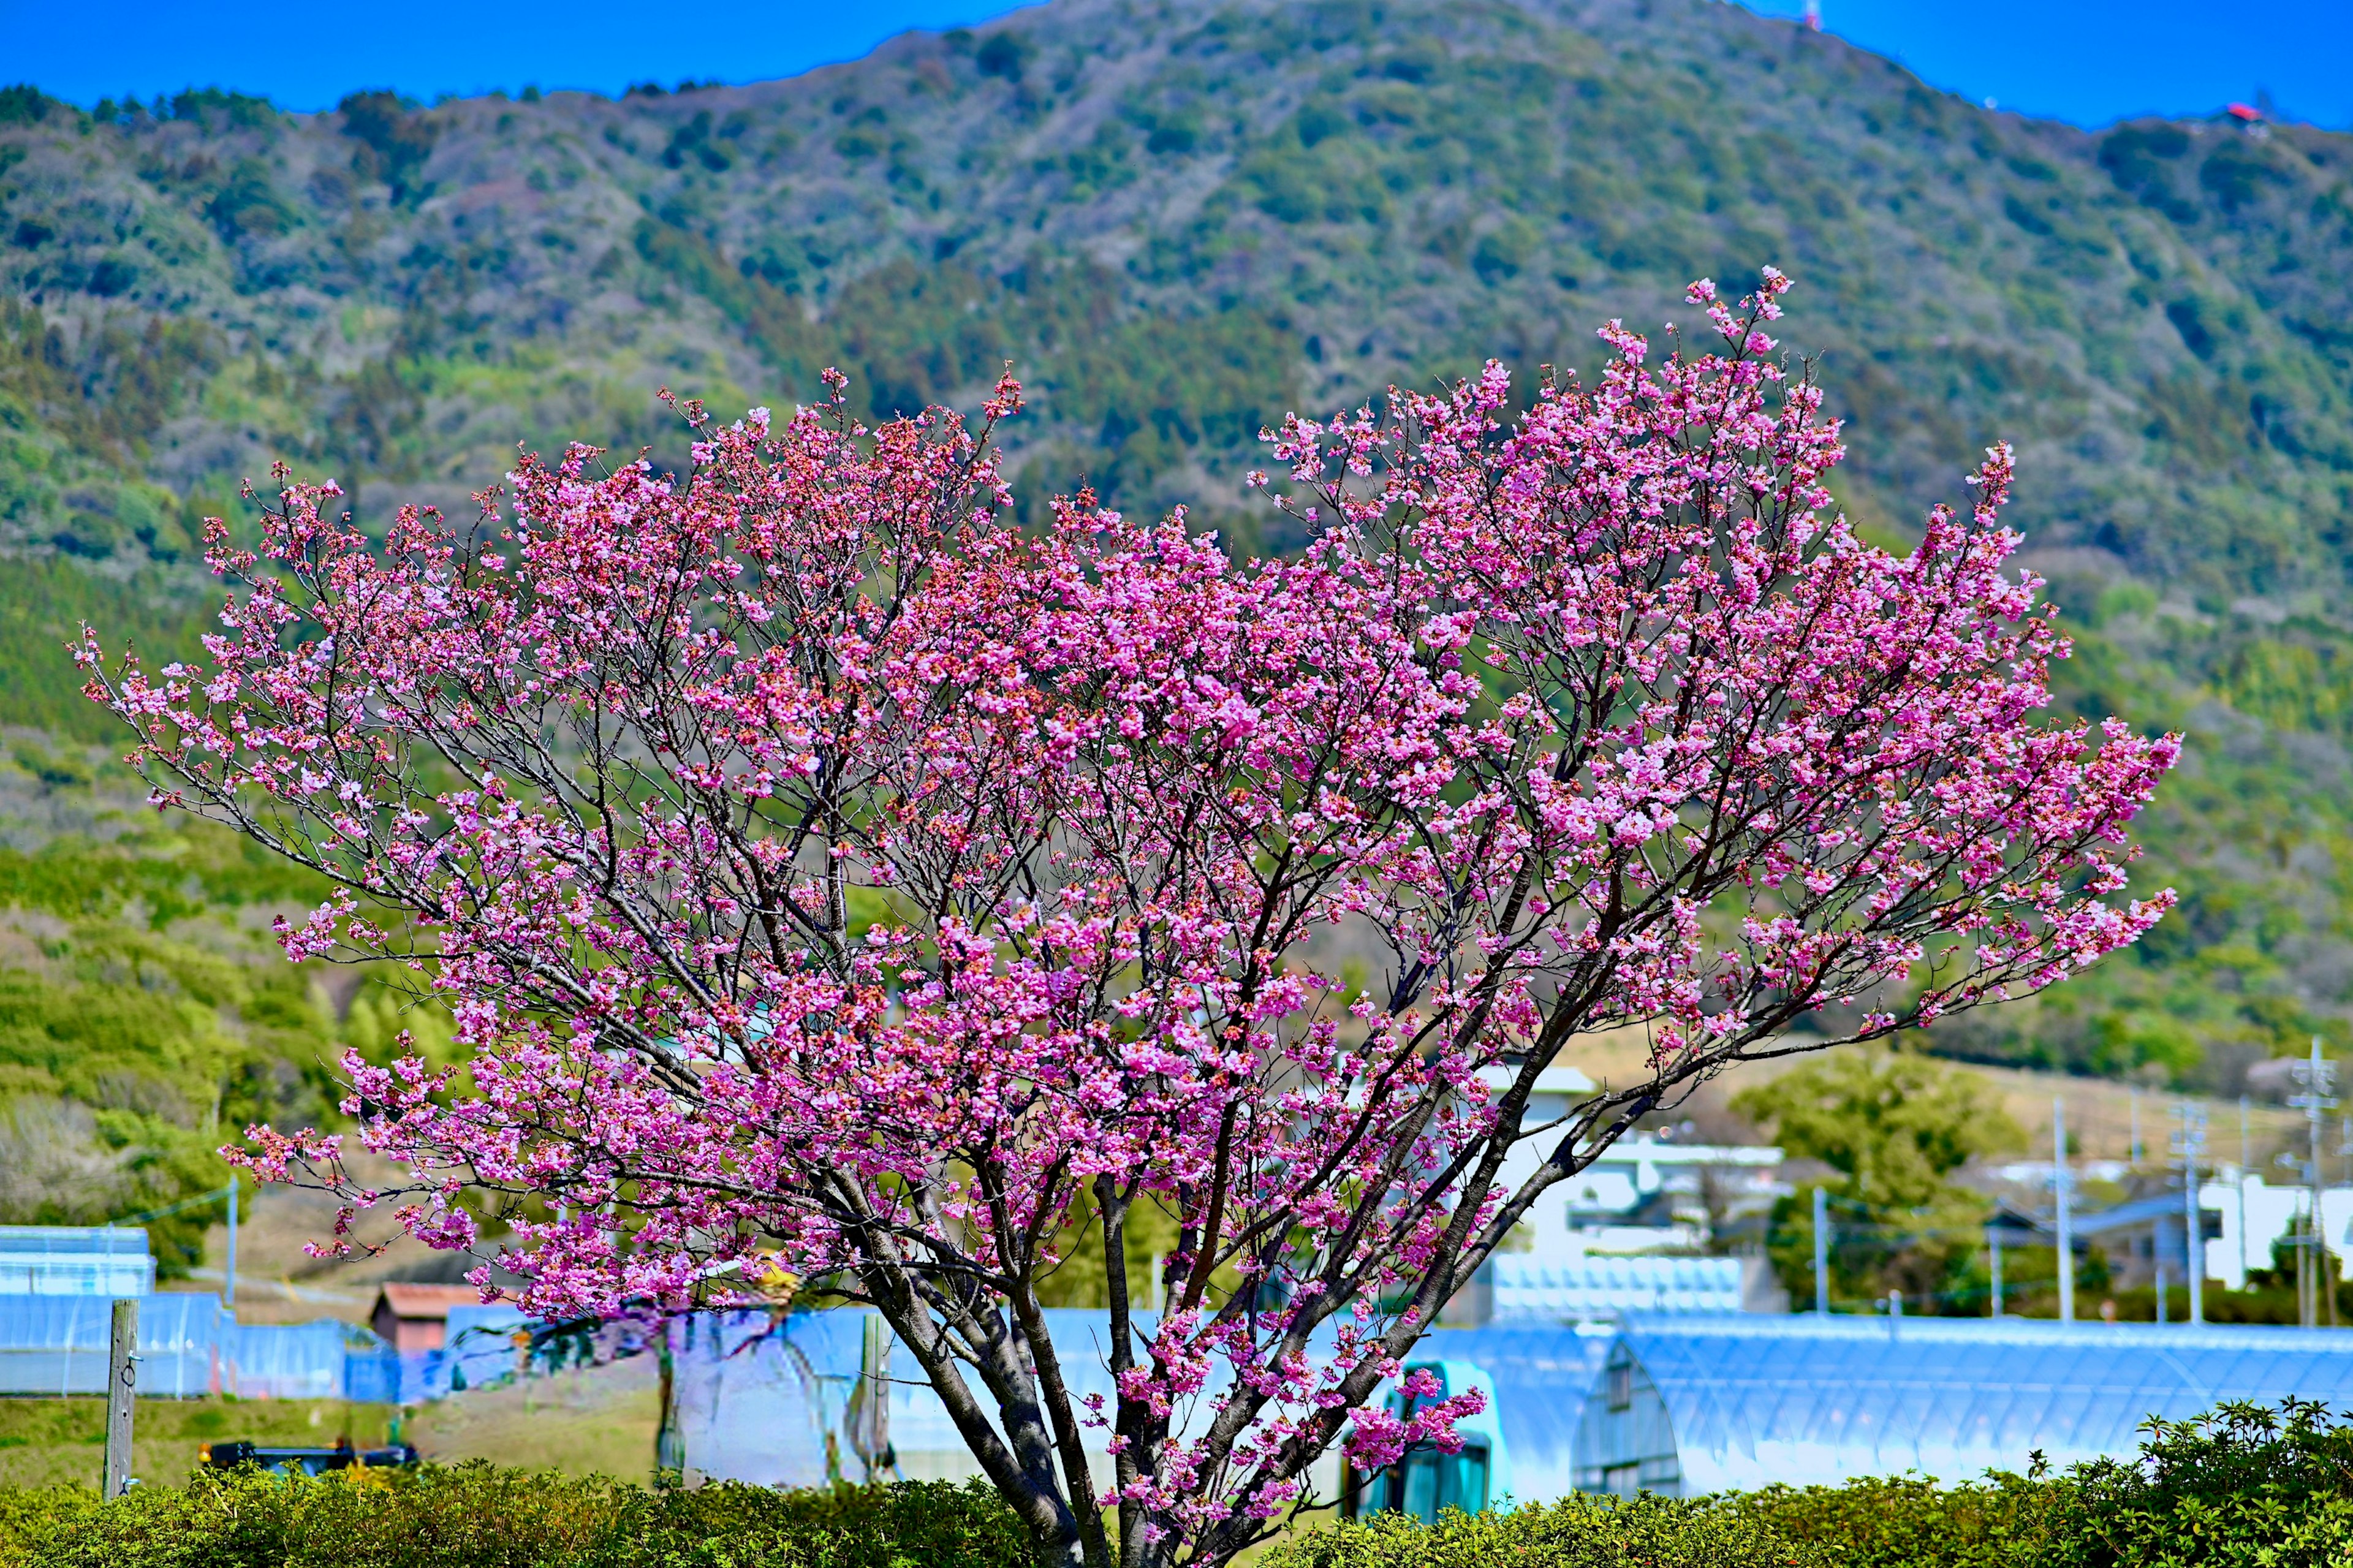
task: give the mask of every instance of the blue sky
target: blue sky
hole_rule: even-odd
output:
[[[75,102],[211,84],[265,95],[289,109],[322,109],[355,88],[390,86],[420,98],[535,84],[617,91],[639,79],[754,81],[855,57],[898,31],[976,21],[1009,9],[990,0],[871,0],[863,5],[789,3],[667,7],[598,0],[403,1],[399,5],[120,0],[94,13],[54,0],[0,0],[0,82],[23,79]],[[2327,0],[1822,0],[1825,29],[1901,60],[1931,83],[2008,108],[2096,125],[2137,112],[2202,112],[2267,90],[2282,112],[2334,128],[2353,128],[2353,3]],[[1753,0],[1766,14],[1798,16],[1803,0]]]

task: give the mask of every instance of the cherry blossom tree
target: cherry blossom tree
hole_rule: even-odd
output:
[[[2045,718],[2048,665],[2068,650],[2000,521],[2012,458],[1998,447],[1904,556],[1862,542],[1823,486],[1841,447],[1816,385],[1767,336],[1787,279],[1732,305],[1693,287],[1716,343],[1663,356],[1613,322],[1597,384],[1546,381],[1516,414],[1506,373],[1271,435],[1278,475],[1251,477],[1313,531],[1298,559],[1236,562],[1177,517],[1139,523],[1077,495],[1040,530],[1018,527],[991,438],[1021,395],[1007,379],[974,426],[945,410],[862,428],[841,400],[723,426],[691,402],[691,471],[528,456],[466,530],[411,509],[378,544],[342,516],[336,487],[280,483],[253,550],[209,522],[208,560],[234,588],[200,665],[149,668],[83,634],[90,694],[132,725],[159,805],[204,813],[332,880],[333,900],[281,935],[290,956],[402,963],[448,1002],[471,1058],[460,1071],[346,1058],[359,1141],[407,1173],[396,1190],[363,1190],[331,1135],[255,1127],[238,1161],[382,1204],[434,1247],[494,1248],[534,1310],[608,1314],[726,1303],[780,1270],[880,1311],[1049,1559],[1103,1567],[1227,1561],[1320,1496],[1310,1475],[1336,1445],[1364,1471],[1451,1435],[1478,1395],[1383,1404],[1419,1336],[1535,1201],[1637,1122],[1734,1064],[1894,1033],[2054,983],[2147,931],[2172,900],[2125,900],[2127,824],[2177,757],[2179,740]],[[1079,1247],[1103,1256],[1111,1400],[1081,1400],[1046,1327],[1039,1285]],[[1643,1030],[1649,1069],[1539,1124],[1527,1112],[1537,1075],[1584,1037]],[[1130,1268],[1126,1233],[1148,1206],[1176,1226],[1155,1279]],[[1318,959],[1339,936],[1388,955],[1368,983]],[[522,1200],[492,1239],[475,1217],[481,1194]],[[1505,1190],[1505,1155],[1534,1139],[1536,1173]]]

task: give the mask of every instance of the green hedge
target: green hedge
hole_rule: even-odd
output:
[[[1646,1497],[1624,1502],[1574,1496],[1551,1504],[1472,1516],[1450,1511],[1434,1525],[1419,1524],[1394,1513],[1282,1541],[1258,1561],[1255,1568],[1790,1568],[1807,1559],[1771,1525],[1718,1500],[1683,1500]]]
[[[1258,1558],[1255,1568],[2346,1568],[2353,1563],[2353,1428],[2314,1405],[2291,1404],[2277,1411],[2233,1405],[2193,1423],[2153,1423],[2138,1458],[1942,1487],[1923,1478],[1866,1479],[1834,1487],[1778,1488],[1697,1500],[1572,1498],[1503,1514],[1450,1515],[1429,1526],[1392,1515],[1294,1534]],[[80,1489],[0,1491],[0,1568],[1032,1568],[1027,1542],[1012,1514],[985,1486],[925,1483],[788,1493],[737,1485],[659,1490],[474,1465],[297,1479],[262,1474],[197,1475],[185,1489],[145,1488],[110,1503]]]
[[[66,1489],[0,1492],[0,1563],[6,1568],[1031,1568],[1032,1556],[1014,1516],[986,1487],[911,1482],[873,1489],[788,1492],[731,1484],[652,1490],[612,1481],[572,1479],[473,1464],[406,1472],[377,1470],[302,1479],[256,1472],[198,1475],[185,1489],[142,1488],[109,1503],[90,1491]]]
[[[1864,1479],[1836,1487],[1784,1488],[1686,1501],[1646,1498],[1620,1504],[1586,1498],[1475,1519],[1453,1514],[1429,1527],[1388,1516],[1282,1542],[1257,1568],[2347,1568],[2353,1563],[2353,1428],[2316,1405],[2291,1403],[2275,1411],[2237,1404],[2186,1424],[2154,1422],[2134,1461],[2096,1460],[2057,1474],[1999,1475],[1948,1488],[1920,1478]]]

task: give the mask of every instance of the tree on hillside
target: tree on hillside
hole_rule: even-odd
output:
[[[1878,1298],[1890,1289],[1904,1290],[1910,1309],[1934,1310],[1957,1294],[1964,1310],[1982,1305],[1969,1294],[1983,1282],[1973,1275],[1989,1202],[1949,1178],[1972,1158],[2024,1144],[2024,1132],[2000,1105],[1986,1101],[1976,1078],[1907,1051],[1841,1052],[1815,1059],[1739,1091],[1732,1108],[1770,1131],[1789,1155],[1826,1164],[1834,1176],[1822,1184],[1831,1197],[1831,1294],[1835,1299]],[[1776,1205],[1772,1254],[1780,1278],[1797,1300],[1810,1295],[1813,1244],[1810,1187]]]
[[[1824,509],[1839,432],[1767,335],[1784,278],[1734,308],[1693,287],[1721,346],[1664,358],[1613,323],[1597,384],[1546,384],[1515,421],[1504,372],[1322,425],[1293,417],[1272,442],[1314,543],[1300,559],[1232,563],[1213,541],[1066,500],[1042,532],[1016,529],[989,437],[1020,396],[1003,382],[976,430],[944,411],[862,429],[839,401],[723,426],[691,402],[691,471],[527,458],[469,532],[412,510],[379,548],[336,515],[336,489],[282,483],[253,552],[208,523],[210,559],[237,588],[202,666],[116,664],[85,634],[90,694],[136,728],[160,804],[209,815],[337,880],[338,896],[282,936],[289,954],[407,962],[447,997],[470,1058],[463,1070],[347,1062],[363,1142],[415,1173],[405,1192],[359,1191],[330,1136],[255,1127],[248,1158],[267,1177],[326,1182],[443,1248],[478,1241],[469,1191],[544,1198],[559,1218],[517,1221],[501,1250],[536,1310],[599,1313],[720,1302],[780,1267],[881,1313],[1050,1562],[1225,1563],[1315,1497],[1309,1467],[1339,1444],[1361,1474],[1451,1433],[1475,1393],[1395,1414],[1376,1397],[1446,1301],[1535,1201],[1646,1115],[1732,1064],[1817,1046],[1784,1030],[1829,1008],[1862,1039],[2056,982],[2147,930],[2170,900],[2124,902],[2126,826],[2178,754],[2178,739],[2035,721],[2063,641],[2007,562],[2008,449],[1988,456],[1970,510],[1936,512],[1908,557],[1870,548]],[[1039,1305],[1060,1237],[1082,1220],[1101,1241],[1113,1398],[1075,1398]],[[1524,1115],[1538,1072],[1583,1033],[1647,1028],[1651,1071],[1539,1127]],[[1386,970],[1358,989],[1317,967],[1314,939],[1337,925],[1387,948]],[[1175,1216],[1177,1245],[1142,1279],[1124,1232],[1144,1207]],[[1530,1138],[1546,1152],[1536,1175],[1501,1190],[1505,1152]],[[1088,1479],[1089,1434],[1110,1440],[1111,1484]]]

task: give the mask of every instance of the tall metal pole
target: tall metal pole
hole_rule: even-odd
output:
[[[236,1299],[238,1216],[238,1183],[233,1172],[228,1192],[227,1224],[227,1249],[224,1298],[225,1305],[234,1308]]]
[[[2305,1097],[2309,1137],[2309,1161],[2307,1171],[2311,1220],[2313,1288],[2315,1294],[2314,1326],[2318,1324],[2317,1297],[2327,1290],[2325,1258],[2325,1227],[2322,1218],[2322,1180],[2321,1121],[2326,1085],[2323,1076],[2319,1037],[2316,1035],[2311,1041],[2311,1092]]]
[[[2324,1113],[2338,1103],[2329,1091],[2333,1085],[2334,1065],[2323,1055],[2321,1038],[2316,1035],[2311,1037],[2309,1061],[2295,1065],[2292,1073],[2305,1092],[2290,1098],[2290,1106],[2306,1111],[2309,1139],[2309,1155],[2306,1173],[2309,1197],[2309,1231],[2299,1255],[2306,1258],[2308,1265],[2299,1269],[2300,1284],[2309,1280],[2300,1291],[2300,1317],[2306,1326],[2317,1327],[2321,1322],[2320,1298],[2327,1298],[2327,1316],[2332,1327],[2336,1319],[2335,1292],[2329,1282],[2329,1259],[2323,1214],[2322,1127]]]
[[[133,1422],[136,1383],[135,1363],[139,1302],[136,1299],[120,1299],[112,1301],[107,1414],[103,1466],[102,1496],[110,1499],[122,1495],[131,1482]]]
[[[2250,1151],[2250,1097],[2242,1093],[2239,1100],[2241,1159],[2236,1184],[2238,1195],[2238,1228],[2241,1255],[2241,1284],[2243,1289],[2250,1264],[2246,1201],[2246,1182],[2252,1168]]]
[[[2054,1184],[2056,1206],[2056,1242],[2058,1256],[2059,1310],[2062,1322],[2074,1322],[2074,1267],[2073,1258],[2068,1164],[2063,1097],[2053,1096]]]
[[[1829,1227],[1826,1192],[1819,1184],[1813,1192],[1813,1262],[1815,1290],[1815,1310],[1818,1314],[1827,1316],[1830,1310],[1830,1288],[1828,1268],[1828,1242]]]
[[[672,1322],[665,1321],[657,1327],[659,1400],[659,1414],[655,1445],[655,1479],[659,1483],[670,1477],[683,1480],[686,1461],[683,1440],[679,1420],[679,1394]]]
[[[1990,1293],[1989,1316],[1999,1320],[2003,1314],[2003,1289],[2002,1257],[2000,1229],[1998,1226],[1989,1226],[1987,1232],[1990,1256]]]
[[[2189,1323],[2202,1323],[2202,1277],[2205,1271],[2204,1239],[2202,1234],[2202,1211],[2199,1199],[2199,1158],[2203,1150],[2207,1118],[2203,1108],[2185,1100],[2176,1109],[2183,1125],[2176,1139],[2183,1159],[2184,1181],[2185,1271],[2188,1287],[2188,1315]]]

